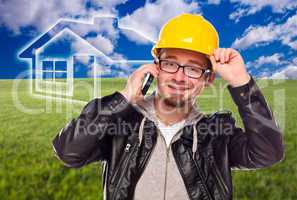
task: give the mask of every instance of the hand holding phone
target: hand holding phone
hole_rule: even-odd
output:
[[[141,66],[130,75],[127,81],[125,88],[121,91],[119,92],[130,102],[136,102],[141,100],[147,92],[149,88],[153,81],[154,77],[158,77],[159,70],[157,69],[155,64],[145,64]]]

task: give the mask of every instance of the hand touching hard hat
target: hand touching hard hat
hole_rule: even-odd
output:
[[[249,82],[250,78],[250,77],[246,70],[243,58],[242,57],[239,52],[234,49],[228,48],[227,49],[223,48],[217,48],[219,49],[215,49],[213,54],[209,56],[209,58],[212,64],[213,71],[221,76],[224,80],[228,82],[228,84],[234,87],[240,86],[245,84]]]

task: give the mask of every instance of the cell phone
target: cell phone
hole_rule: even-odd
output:
[[[154,77],[151,73],[146,73],[144,80],[143,86],[141,91],[143,95],[147,95],[146,94],[149,88],[153,81]]]

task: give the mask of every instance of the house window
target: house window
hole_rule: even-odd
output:
[[[65,80],[67,77],[67,61],[42,61],[42,79],[50,81],[65,81]]]

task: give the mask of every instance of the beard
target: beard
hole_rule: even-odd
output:
[[[161,101],[167,106],[172,108],[172,109],[176,108],[177,109],[188,109],[195,103],[197,95],[200,94],[200,93],[203,88],[204,87],[199,87],[196,92],[187,91],[187,92],[181,95],[177,94],[171,94],[163,95],[159,93],[157,93]]]
[[[185,99],[180,97],[174,96],[166,97],[164,97],[159,100],[163,101],[163,105],[167,108],[163,110],[163,111],[167,113],[178,111],[179,112],[190,112],[193,106],[193,101],[190,99]]]
[[[181,108],[185,106],[186,105],[186,101],[182,99],[180,99],[173,97],[166,97],[168,98],[164,98],[163,100],[165,104],[169,107],[177,108]]]

